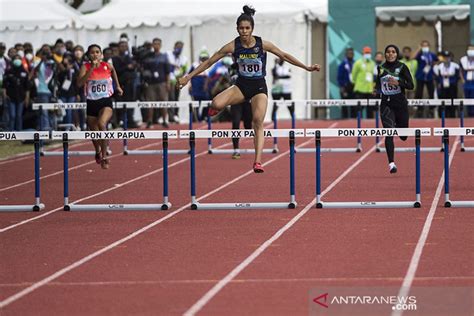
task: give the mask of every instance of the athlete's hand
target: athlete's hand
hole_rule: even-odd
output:
[[[315,64],[313,65],[312,65],[308,67],[307,66],[307,71],[311,71],[309,72],[316,71],[320,71],[321,67],[319,64]]]
[[[94,68],[98,68],[100,65],[100,61],[98,60],[92,60],[93,69]]]
[[[119,85],[116,90],[117,90],[118,95],[121,96],[123,95],[123,91],[121,87]]]
[[[190,79],[191,78],[187,75],[184,76],[178,79],[178,85],[177,85],[179,89],[181,89],[188,84],[188,83]]]
[[[392,77],[389,77],[388,82],[388,84],[395,86],[399,86],[399,81]]]

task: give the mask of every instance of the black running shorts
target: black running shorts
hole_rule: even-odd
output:
[[[247,101],[251,100],[251,98],[258,94],[263,93],[268,96],[268,91],[265,79],[264,78],[258,79],[246,79],[239,77],[236,81],[235,85],[239,88],[242,93]]]
[[[87,100],[87,105],[86,112],[87,116],[98,117],[101,110],[106,107],[110,107],[112,110],[113,108],[112,98],[101,98],[101,99],[95,100]]]

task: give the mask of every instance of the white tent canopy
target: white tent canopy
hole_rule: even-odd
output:
[[[60,0],[0,0],[0,31],[10,30],[8,31],[27,30],[48,30],[52,29],[61,30],[67,28],[81,27],[82,23],[80,19],[81,14]]]
[[[439,19],[444,21],[448,21],[452,19],[463,20],[469,16],[470,12],[470,5],[432,5],[428,6],[386,6],[376,7],[376,17],[382,21],[389,21],[393,19],[398,22],[403,22],[407,20],[414,21],[426,20],[429,21],[435,21]]]

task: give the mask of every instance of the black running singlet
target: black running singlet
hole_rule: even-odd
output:
[[[255,36],[256,42],[255,46],[248,48],[243,47],[238,36],[234,41],[234,46],[235,46],[233,54],[234,59],[238,65],[238,76],[242,78],[249,79],[261,79],[265,77],[266,73],[266,52],[263,51],[263,47],[262,38]]]

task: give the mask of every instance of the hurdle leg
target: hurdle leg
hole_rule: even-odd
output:
[[[380,106],[377,100],[376,104],[375,121],[375,127],[378,128],[379,128],[380,124],[380,117],[379,119],[380,111]],[[375,137],[376,152],[381,152],[381,150],[379,146],[380,137],[378,136]]]
[[[63,137],[63,177],[64,199],[64,207],[63,207],[65,211],[70,211],[69,201],[69,197],[68,176],[68,134],[64,132]]]
[[[123,106],[123,127],[124,131],[128,130],[128,118],[127,107],[125,103]],[[124,155],[128,155],[128,139],[124,139],[123,142],[123,153]]]
[[[296,204],[295,191],[295,161],[294,156],[295,138],[294,131],[291,131],[290,134],[289,142],[290,148],[290,202],[288,206],[288,208],[292,209],[296,208],[297,202]]]
[[[316,131],[315,141],[316,143],[316,208],[322,208],[323,206],[321,199],[321,135],[320,131]]]
[[[191,132],[190,135],[190,141],[189,139],[190,145],[190,170],[191,192],[191,209],[196,211],[197,207],[196,193],[195,172],[195,136],[194,132]]]
[[[421,174],[420,169],[421,159],[420,155],[421,149],[420,151],[421,139],[421,134],[420,130],[416,130],[415,140],[416,152],[416,158],[415,156],[416,164],[416,200],[414,204],[415,209],[416,208],[420,208],[421,206]]]
[[[463,101],[460,101],[459,111],[460,113],[460,127],[463,128],[464,126],[464,105]],[[465,136],[460,136],[461,148],[461,152],[465,152],[464,137]]]
[[[276,102],[274,102],[274,108],[275,110],[273,112],[273,121],[274,129],[277,129],[277,113],[278,107]],[[277,153],[278,151],[278,137],[274,137],[273,140],[273,144],[274,144],[272,153]]]
[[[296,127],[295,110],[294,112],[295,107],[295,103],[293,102],[292,101],[291,108],[291,114],[290,112],[291,116],[292,124],[292,129],[295,129]]]
[[[168,133],[164,132],[162,141],[163,153],[163,204],[161,208],[163,210],[168,210],[170,206],[168,194]]]
[[[212,154],[212,138],[208,138],[208,154]],[[211,130],[212,128],[212,124],[211,119],[208,113],[207,118],[207,122],[208,130]],[[210,108],[210,105],[208,105],[208,112]]]
[[[357,108],[357,128],[360,129],[361,127],[361,103],[362,102],[358,101]],[[362,148],[361,141],[361,137],[359,136],[358,135],[357,140],[356,152],[361,152]]]
[[[192,130],[193,128],[193,106],[191,102],[189,104],[189,130]]]
[[[445,126],[445,109],[446,111],[445,101],[442,101],[441,108],[441,124],[443,129]],[[442,136],[441,139],[441,147],[440,151],[443,152],[444,149],[443,146],[444,141]],[[452,98],[451,101],[452,103]]]
[[[445,202],[444,206],[447,207],[451,207],[450,195],[449,188],[449,131],[446,129],[443,134],[444,150],[444,171],[445,175],[444,179],[445,185]]]
[[[34,139],[34,153],[35,185],[35,203],[33,207],[33,211],[39,211],[44,208],[44,204],[41,203],[40,198],[40,145],[39,134],[35,132]]]

